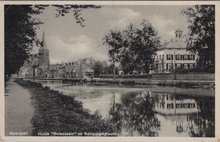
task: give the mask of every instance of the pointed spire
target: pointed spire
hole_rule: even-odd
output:
[[[43,29],[42,42],[42,46],[43,48],[47,48],[46,43],[44,30]]]

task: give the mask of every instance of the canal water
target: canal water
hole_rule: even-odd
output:
[[[110,119],[115,125],[120,136],[160,136],[169,137],[173,136],[178,137],[178,136],[187,137],[215,137],[215,103],[214,90],[200,89],[193,89],[169,87],[145,86],[127,86],[110,84],[86,83],[79,83],[69,82],[64,83],[61,81],[40,81],[43,85],[59,91],[66,95],[74,96],[76,100],[81,101],[83,104],[84,108],[88,109],[91,113],[98,113],[105,119]]]

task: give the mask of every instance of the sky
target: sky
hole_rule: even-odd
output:
[[[141,22],[144,19],[151,23],[152,25],[157,31],[161,39],[161,43],[168,41],[175,37],[174,33],[178,28],[182,29],[186,34],[187,30],[187,25],[186,18],[180,12],[190,6],[172,6],[155,6],[157,5],[147,6],[140,5],[132,6],[127,5],[119,6],[115,6],[105,5],[98,9],[91,9],[83,10],[81,13],[85,20],[85,27],[81,27],[80,25],[76,23],[72,14],[71,13],[59,18],[55,17],[55,11],[53,7],[49,7],[40,15],[37,17],[44,23],[37,32],[38,34],[38,38],[41,39],[44,30],[45,35],[46,43],[50,53],[50,63],[54,64],[63,62],[74,61],[81,58],[87,58],[92,57],[98,60],[108,60],[108,52],[107,48],[103,43],[103,37],[111,30],[121,30],[125,29],[128,24],[131,23],[138,26]],[[35,46],[35,50],[37,49]]]

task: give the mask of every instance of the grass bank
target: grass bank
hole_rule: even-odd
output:
[[[32,119],[33,129],[32,135],[37,136],[41,135],[43,136],[54,135],[63,136],[74,135],[78,136],[91,135],[99,133],[107,133],[104,135],[112,135],[115,130],[113,126],[107,119],[103,119],[98,113],[90,114],[88,110],[83,108],[82,103],[76,100],[70,96],[66,96],[61,93],[57,91],[51,90],[47,87],[42,87],[41,84],[29,81],[17,80],[17,83],[30,91],[32,95],[33,104],[35,109],[34,111],[34,115]]]
[[[136,78],[132,79],[118,79],[116,78],[115,80],[111,78],[102,78],[104,79],[98,78],[96,78],[91,81],[93,82],[99,82],[113,84],[118,84],[131,85],[135,85],[152,86],[168,87],[172,87],[189,88],[195,88],[210,89],[214,90],[215,88],[215,83],[214,81],[210,81],[196,80],[195,81],[191,80],[156,80],[140,79]]]

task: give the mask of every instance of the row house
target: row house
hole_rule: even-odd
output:
[[[60,79],[65,78],[64,73],[64,69],[65,69],[63,65],[64,64],[51,64],[49,68],[48,74],[48,78],[53,78]]]
[[[85,59],[80,59],[76,61],[72,62],[64,63],[65,69],[65,78],[79,78],[77,79],[86,78],[93,78],[94,76],[94,68],[93,70],[94,63],[94,59],[92,58],[83,58]]]
[[[68,62],[60,64],[54,64],[50,65],[48,73],[48,78],[63,79],[69,79],[73,78],[76,79],[89,78],[93,78],[94,76],[94,68],[93,70],[94,63],[94,59],[92,58],[83,58],[85,59],[80,59],[76,61]]]

